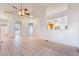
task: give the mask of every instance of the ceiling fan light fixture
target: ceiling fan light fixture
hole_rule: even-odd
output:
[[[25,13],[20,11],[18,13],[20,16],[24,16],[25,14]]]
[[[21,16],[21,12],[19,10],[18,14]]]
[[[21,16],[30,15],[30,13],[29,13],[27,8],[23,8],[22,3],[21,4],[21,8],[16,8],[18,7],[14,6],[11,7],[17,10],[18,10],[18,14]]]

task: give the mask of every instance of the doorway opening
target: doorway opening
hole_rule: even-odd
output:
[[[34,23],[29,23],[29,35],[32,36],[34,35]]]
[[[15,31],[15,36],[14,43],[16,47],[19,47],[21,42],[21,22],[15,22],[15,28],[14,33]]]

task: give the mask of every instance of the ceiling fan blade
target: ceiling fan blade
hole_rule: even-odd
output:
[[[15,9],[18,10],[18,8],[14,6],[11,7]]]
[[[2,13],[7,14],[16,14],[18,12],[16,11],[5,11]]]
[[[31,15],[29,13],[25,13],[27,15]]]
[[[29,10],[25,8],[24,11],[28,11]]]
[[[13,14],[15,12],[9,11],[4,11],[5,14]]]

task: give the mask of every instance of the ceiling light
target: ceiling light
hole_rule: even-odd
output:
[[[33,18],[32,14],[30,17]]]
[[[20,16],[24,16],[26,14],[22,11],[20,11],[18,12]]]

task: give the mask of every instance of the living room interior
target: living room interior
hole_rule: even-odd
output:
[[[79,23],[79,4],[77,3],[0,3],[0,56],[79,56],[79,26],[78,27]]]

